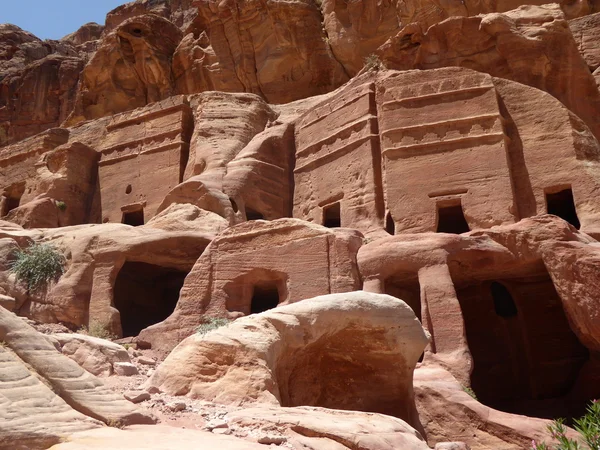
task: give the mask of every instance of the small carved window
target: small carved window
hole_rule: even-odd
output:
[[[340,202],[336,202],[336,203],[323,207],[323,226],[330,228],[336,228],[341,227],[341,207]]]
[[[143,207],[139,209],[134,211],[124,212],[122,218],[122,223],[125,224],[130,225],[135,227],[144,225],[144,212]]]
[[[463,212],[461,203],[460,202],[456,204],[448,206],[444,206],[438,205],[438,219],[437,232],[444,233],[461,234],[470,231],[470,229]]]

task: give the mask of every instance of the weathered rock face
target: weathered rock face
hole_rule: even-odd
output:
[[[57,341],[62,353],[72,359],[84,369],[94,375],[99,376],[109,376],[115,373],[115,363],[132,363],[129,354],[121,345],[106,340],[81,334],[61,333],[51,335],[51,338]]]
[[[480,403],[468,394],[460,383],[446,371],[438,367],[430,367],[426,365],[415,370],[414,379],[415,396],[420,419],[426,432],[428,444],[436,449],[463,450],[466,446],[445,446],[443,442],[451,439],[463,441],[472,450],[496,449],[517,450],[528,448],[533,440],[537,442],[551,442],[547,429],[549,421],[518,415],[510,414],[492,409]]]
[[[270,103],[284,103],[328,92],[344,83],[348,78],[343,68],[332,55],[321,22],[321,14],[315,3],[309,0],[297,0],[290,2],[262,2],[254,0],[239,2],[218,2],[214,0],[201,0],[193,3],[198,12],[193,24],[189,27],[174,57],[173,69],[178,89],[180,93],[193,93],[211,90],[230,92],[249,92],[260,95]]]
[[[425,362],[435,361],[445,366],[465,385],[470,384],[481,401],[501,410],[539,416],[541,409],[554,416],[567,415],[599,393],[588,390],[582,395],[580,383],[594,371],[597,332],[592,324],[598,314],[590,293],[597,284],[596,260],[600,249],[593,240],[554,216],[541,216],[512,225],[458,236],[443,234],[410,235],[390,237],[363,246],[358,253],[359,268],[367,290],[398,295],[414,293],[412,306],[432,334],[432,342],[425,356]],[[557,405],[540,399],[561,399]],[[561,346],[549,346],[548,342],[560,342]]]
[[[93,22],[85,24],[76,31],[62,38],[61,41],[67,41],[77,46],[83,45],[91,41],[95,41],[99,40],[101,36],[105,29],[105,27]]]
[[[465,17],[498,12],[507,12],[524,4],[541,5],[547,3],[542,0],[532,0],[525,2],[520,0],[480,1],[467,0],[459,2],[437,2],[429,0],[389,1],[365,0],[358,2],[347,2],[339,0],[324,0],[321,5],[324,18],[324,27],[328,37],[328,41],[335,56],[351,76],[356,75],[365,64],[365,59],[376,52],[378,48],[404,28],[425,32],[429,27],[452,17]],[[588,0],[570,2],[561,2],[560,6],[567,18],[578,17],[590,13],[593,7]]]
[[[600,30],[600,13],[596,13],[569,21],[569,27],[578,46],[580,52],[596,80],[597,84],[600,82],[600,73],[598,69],[600,66],[600,46],[599,42]]]
[[[182,36],[180,30],[168,20],[151,14],[130,18],[120,25],[102,40],[102,44],[83,71],[74,111],[65,123],[71,126],[85,120],[98,118],[126,111],[165,99],[174,94],[173,83],[171,72],[171,58]]]
[[[16,299],[15,311],[42,322],[61,322],[75,328],[85,325],[95,324],[118,336],[124,335],[135,336],[141,329],[166,318],[172,313],[185,277],[207,245],[214,237],[214,233],[202,233],[204,226],[201,222],[197,231],[192,220],[186,222],[188,226],[182,225],[182,218],[171,221],[177,231],[166,231],[156,228],[133,227],[119,224],[94,225],[30,231],[2,227],[0,234],[3,238],[0,242],[2,266],[6,268],[0,272],[0,287],[4,293]],[[64,276],[45,290],[30,292],[8,271],[13,252],[20,246],[25,249],[33,241],[44,241],[56,247],[67,259]],[[169,220],[165,219],[162,226],[169,229]]]
[[[139,339],[151,343],[154,350],[168,352],[180,341],[193,333],[197,326],[203,322],[203,317],[238,317],[297,302],[303,299],[325,294],[354,291],[360,288],[360,281],[355,264],[356,253],[362,242],[362,235],[350,230],[331,230],[294,219],[282,219],[274,221],[251,221],[228,229],[216,238],[197,261],[185,282],[175,311],[168,319],[143,331]]]
[[[59,125],[64,121],[73,108],[79,75],[83,68],[84,62],[72,44],[68,42],[52,41],[43,41],[13,25],[3,23],[0,27],[0,147],[18,141]]]
[[[390,296],[354,292],[313,298],[261,314],[239,319],[226,327],[203,336],[195,335],[184,340],[157,369],[146,387],[157,388],[170,394],[186,395],[235,404],[262,402],[293,406],[320,406],[330,408],[378,412],[399,417],[418,429],[420,425],[413,402],[412,373],[428,339],[413,312],[404,302]]]
[[[389,233],[437,231],[455,233],[509,223],[544,212],[557,214],[586,231],[594,233],[599,223],[596,202],[597,176],[590,175],[599,170],[600,146],[587,127],[562,104],[543,91],[467,69],[446,68],[426,71],[373,71],[358,77],[301,117],[296,126],[296,154],[294,202],[294,216],[324,225],[356,228],[370,236],[381,237],[384,229]]]
[[[558,99],[585,122],[597,138],[600,138],[600,120],[597,112],[600,107],[600,95],[593,78],[580,54],[563,14],[558,5],[531,6],[527,5],[502,14],[494,14],[465,18],[451,18],[431,27],[425,33],[418,27],[408,26],[377,51],[388,68],[401,70],[414,69],[430,69],[448,66],[459,66],[471,68],[497,77],[509,79],[544,90]]]
[[[41,335],[19,318],[0,307],[0,342],[4,343],[0,348],[0,359],[3,369],[0,373],[0,391],[2,395],[2,407],[0,411],[0,448],[9,448],[17,443],[21,445],[33,445],[44,448],[58,442],[65,436],[76,431],[99,427],[101,422],[129,424],[144,423],[154,423],[155,419],[104,387],[100,380],[84,370],[75,362],[60,353]]]

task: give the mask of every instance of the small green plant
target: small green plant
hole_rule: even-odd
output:
[[[125,425],[119,420],[113,419],[109,419],[106,426],[116,428],[123,429]]]
[[[231,322],[229,319],[223,318],[209,318],[204,320],[205,322],[198,326],[196,330],[196,334],[204,335],[210,331],[226,326]]]
[[[475,393],[472,388],[463,386],[463,391],[467,393],[469,395],[474,399],[477,400],[477,397]]]
[[[13,254],[15,258],[9,270],[16,275],[17,281],[24,283],[29,291],[33,291],[46,286],[50,281],[55,281],[64,273],[65,259],[63,255],[53,246],[46,244],[33,244],[24,250],[20,249]]]
[[[567,436],[567,429],[564,419],[557,419],[547,427],[552,437],[555,442],[550,445],[546,443],[537,443],[532,440],[532,450],[600,450],[600,403],[596,399],[588,407],[585,414],[580,418],[574,420],[574,427],[580,436],[580,439],[584,444]]]
[[[7,344],[4,341],[0,340],[0,348],[7,348]]]
[[[67,209],[67,206],[65,202],[63,201],[56,201],[56,205],[59,210],[63,212]]]
[[[81,334],[85,334],[89,336],[95,337],[107,340],[113,340],[117,337],[111,333],[100,323],[96,321],[91,321],[88,327],[84,326],[77,331]]]
[[[385,68],[385,67],[383,63],[380,59],[378,55],[374,54],[370,54],[372,55],[367,56],[364,61],[364,67],[368,70],[379,70]]]

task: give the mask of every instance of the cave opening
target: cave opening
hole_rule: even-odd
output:
[[[568,188],[554,193],[546,193],[546,201],[548,214],[556,215],[571,224],[577,229],[580,229],[580,222],[577,215],[572,189]]]
[[[5,197],[4,208],[3,206],[2,215],[3,217],[7,215],[13,210],[19,207],[20,203],[21,197],[14,196],[8,196],[10,197]]]
[[[340,202],[336,202],[323,208],[323,225],[328,228],[337,228],[341,227],[341,206]]]
[[[447,206],[438,205],[437,217],[438,219],[437,232],[444,233],[460,234],[471,231],[464,215],[461,203]]]
[[[481,281],[457,287],[457,294],[464,317],[468,344],[473,358],[474,367],[471,378],[472,388],[481,402],[493,408],[506,412],[544,418],[571,417],[584,406],[567,402],[563,399],[575,385],[580,371],[589,356],[588,351],[579,341],[569,326],[561,301],[548,274],[544,273],[528,277]]]
[[[144,212],[143,208],[127,212],[123,212],[122,219],[122,223],[125,224],[130,225],[135,227],[144,225],[145,221],[144,216]]]
[[[274,308],[277,307],[280,302],[280,296],[278,287],[276,282],[271,283],[262,283],[254,286],[252,296],[250,310],[251,314],[261,313]]]
[[[25,189],[25,183],[18,183],[5,190],[3,194],[3,198],[1,215],[3,217],[9,214],[13,210],[20,206],[21,199],[24,193]]]
[[[259,220],[264,220],[264,215],[261,213],[257,211],[250,208],[246,207],[246,217],[248,221]]]
[[[392,213],[388,211],[386,215],[385,226],[386,232],[391,235],[395,235],[395,222],[391,214]]]
[[[179,298],[179,294],[184,282],[187,272],[141,262],[133,262],[127,261],[120,270],[114,286],[114,305],[120,313],[123,336],[137,336],[142,329],[164,320],[173,312]]]

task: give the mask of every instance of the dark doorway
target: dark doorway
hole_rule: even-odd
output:
[[[395,235],[395,223],[390,211],[386,215],[386,222],[385,224],[386,232],[391,235]]]
[[[179,298],[179,293],[183,285],[187,273],[181,271],[140,262],[126,262],[121,269],[117,277],[114,288],[114,304],[120,313],[123,336],[137,336],[142,329],[166,319],[173,311]]]
[[[580,222],[578,218],[574,201],[572,189],[569,188],[555,193],[547,193],[546,196],[547,210],[548,214],[555,215],[572,224],[576,229],[580,229]]]
[[[278,306],[280,299],[279,291],[276,284],[259,284],[254,287],[251,303],[251,314],[261,313],[274,308]]]
[[[494,308],[497,315],[501,317],[508,318],[517,316],[518,312],[516,305],[508,289],[502,284],[497,282],[493,282],[490,287],[491,292],[494,304]]]
[[[1,216],[3,217],[9,214],[13,210],[20,206],[21,198],[24,193],[25,189],[25,183],[19,183],[14,185],[13,185],[6,189],[3,194],[4,198],[4,202],[3,207],[1,212]]]
[[[323,207],[323,226],[330,228],[336,228],[341,227],[341,207],[340,202],[336,202],[336,203]]]
[[[19,207],[20,203],[21,197],[14,197],[8,196],[10,197],[5,197],[5,201],[4,206],[2,213],[2,217],[7,215],[13,210]]]
[[[138,210],[129,212],[124,212],[122,218],[122,223],[125,224],[130,225],[135,227],[144,225],[144,212],[143,208]]]
[[[580,370],[588,358],[588,352],[570,328],[559,297],[549,276],[545,273],[526,277],[482,282],[466,286],[457,286],[457,294],[464,317],[467,339],[474,363],[471,384],[479,400],[490,407],[512,413],[549,418],[568,417],[572,414],[569,407],[579,408],[583,405],[570,404],[562,399],[575,385]]]
[[[452,205],[452,206],[438,206],[438,221],[437,232],[444,233],[461,234],[470,231],[470,229],[463,212],[461,204]]]
[[[246,216],[248,221],[257,220],[264,220],[264,215],[259,212],[254,210],[250,208],[246,208]]]

